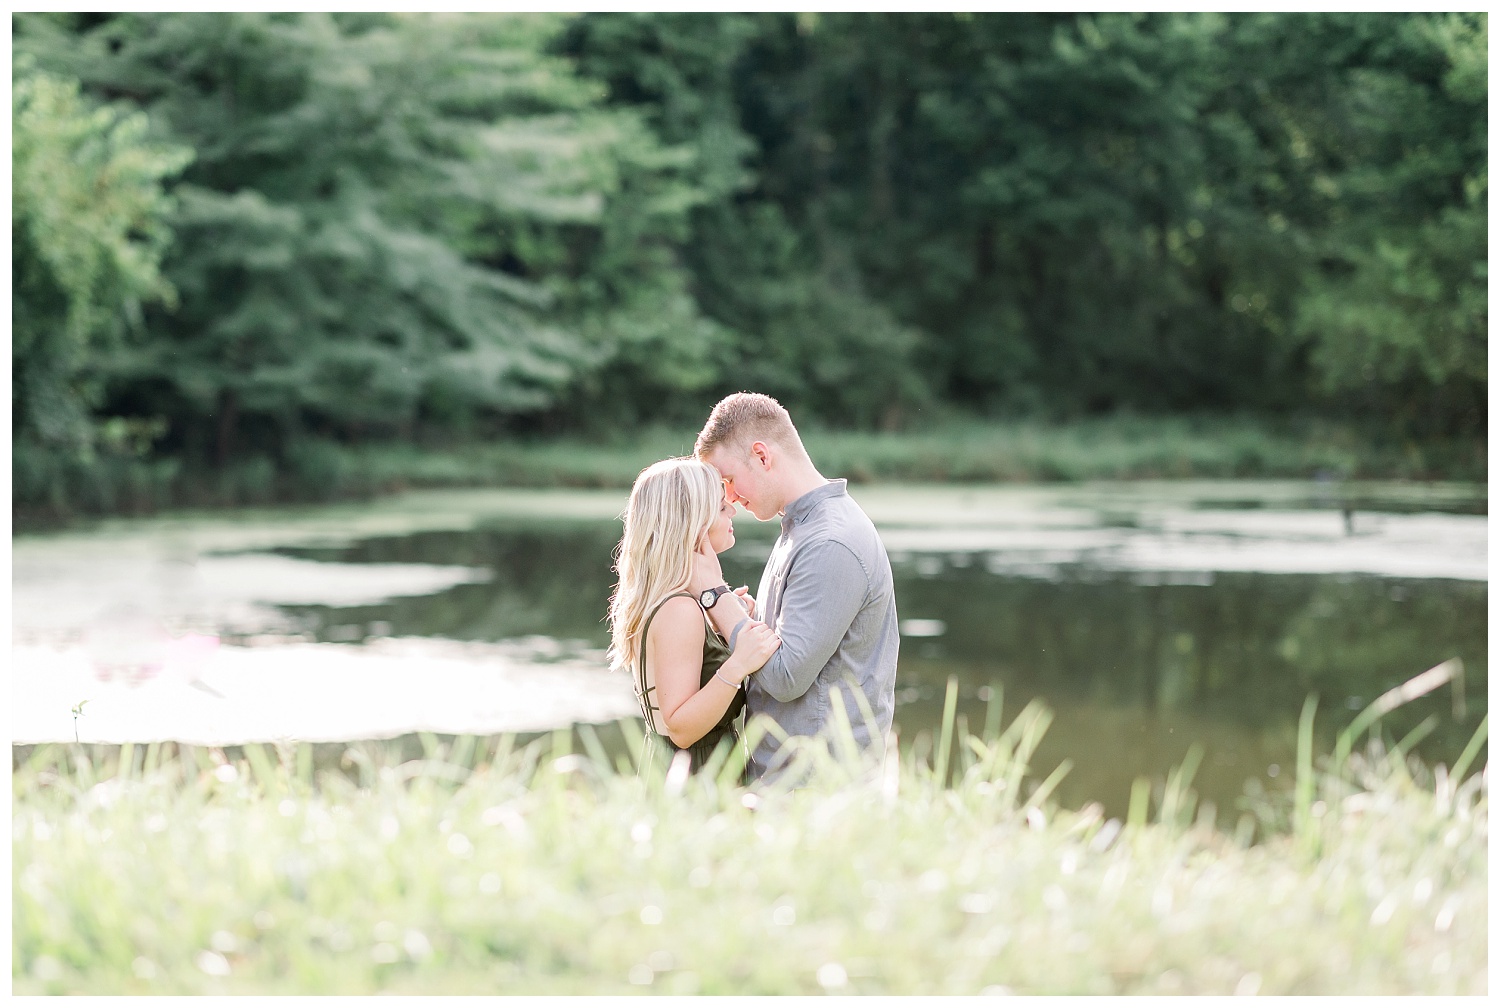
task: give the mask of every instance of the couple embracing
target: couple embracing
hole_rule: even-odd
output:
[[[640,473],[630,494],[616,569],[620,579],[610,603],[611,666],[630,672],[646,724],[648,744],[669,757],[686,751],[691,769],[698,770],[718,747],[740,743],[734,726],[741,712],[775,723],[750,752],[746,770],[749,781],[788,780],[794,737],[829,737],[840,704],[858,745],[871,762],[883,760],[892,719],[899,636],[891,567],[873,523],[847,493],[845,480],[827,480],[815,469],[786,410],[765,394],[736,393],[715,406],[696,442],[693,457],[660,461]],[[781,530],[754,597],[725,583],[717,555],[734,544],[732,518],[737,503],[763,522],[780,516]]]

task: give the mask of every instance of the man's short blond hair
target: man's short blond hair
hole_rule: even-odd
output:
[[[709,454],[720,447],[733,450],[746,448],[755,441],[762,441],[806,458],[806,451],[786,409],[771,397],[760,393],[740,392],[725,397],[713,409],[695,443],[694,456],[706,460]]]

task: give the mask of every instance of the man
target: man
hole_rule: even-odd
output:
[[[891,566],[873,523],[846,492],[846,480],[826,480],[813,465],[786,410],[771,397],[754,393],[735,393],[715,406],[695,444],[694,454],[720,472],[729,502],[740,504],[762,522],[781,517],[781,533],[767,563],[750,613],[725,583],[717,557],[711,549],[697,555],[693,585],[714,624],[733,647],[736,633],[752,615],[776,630],[782,644],[766,665],[746,680],[746,716],[769,715],[788,736],[821,736],[831,725],[831,704],[841,698],[857,743],[876,762],[883,758],[892,720],[899,636]],[[775,779],[786,763],[779,739],[767,735],[750,756],[750,770],[755,779]],[[873,719],[867,721],[850,688],[862,691]]]

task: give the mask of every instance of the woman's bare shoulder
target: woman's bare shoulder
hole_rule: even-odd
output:
[[[705,622],[701,609],[695,600],[687,596],[676,596],[666,600],[659,609],[650,627],[650,638],[657,643],[672,640],[694,640],[701,646],[705,631]]]

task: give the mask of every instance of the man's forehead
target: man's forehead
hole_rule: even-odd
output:
[[[704,461],[717,471],[723,479],[729,478],[733,460],[731,453],[725,450],[723,446],[718,446],[706,454]]]

